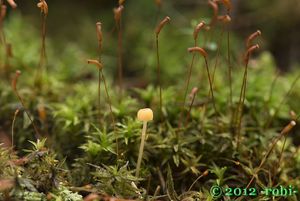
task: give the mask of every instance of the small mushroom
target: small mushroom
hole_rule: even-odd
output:
[[[138,121],[139,120],[143,122],[142,134],[141,139],[141,143],[140,145],[138,158],[136,170],[136,177],[139,177],[139,172],[141,164],[144,147],[146,135],[147,126],[147,122],[153,120],[153,111],[149,108],[143,108],[145,109],[140,109],[137,114]]]

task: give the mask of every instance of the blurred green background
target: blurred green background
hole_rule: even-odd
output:
[[[129,85],[145,85],[145,82],[152,81],[152,74],[155,67],[154,30],[157,23],[167,15],[171,17],[171,22],[162,33],[161,40],[161,58],[165,80],[177,82],[174,78],[182,73],[189,58],[186,49],[193,44],[192,33],[195,25],[202,20],[209,22],[212,15],[212,9],[207,5],[207,1],[200,0],[196,1],[191,0],[183,1],[175,0],[171,1],[162,0],[160,8],[155,0],[138,1],[126,0],[124,4],[124,14],[122,20],[123,42],[123,57],[124,69]],[[115,72],[117,68],[117,33],[114,21],[113,8],[118,6],[118,1],[91,0],[87,1],[76,0],[70,1],[51,0],[47,2],[49,6],[49,14],[47,20],[47,39],[52,40],[57,60],[63,59],[65,52],[75,51],[72,47],[75,43],[81,48],[77,51],[82,51],[82,57],[77,59],[81,62],[84,69],[86,58],[97,57],[97,40],[95,32],[95,22],[101,21],[103,25],[104,37],[103,59],[109,71]],[[248,1],[232,0],[233,7],[232,14],[232,22],[230,26],[232,33],[232,55],[240,54],[244,38],[259,28],[262,32],[262,50],[266,50],[271,53],[277,65],[281,70],[286,71],[298,65],[300,58],[300,11],[300,2],[296,0],[279,1],[281,0],[265,1],[258,0]],[[31,25],[24,25],[26,30],[20,30],[20,36],[31,30],[40,28],[40,12],[36,5],[37,1],[16,1],[19,7],[14,11],[10,10],[10,18],[16,13],[21,13],[22,19]],[[214,38],[216,43],[220,34],[215,31]],[[215,44],[205,44],[213,51]],[[220,13],[225,14],[224,8],[220,7]],[[239,58],[233,58],[237,62]],[[144,79],[136,79],[138,76]]]

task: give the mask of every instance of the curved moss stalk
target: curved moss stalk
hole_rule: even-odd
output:
[[[191,191],[193,187],[197,182],[197,181],[203,177],[207,176],[209,173],[208,169],[207,171],[206,169],[201,175],[196,178],[196,179],[191,185],[188,190],[189,191]]]
[[[229,90],[230,90],[229,95],[229,100],[231,115],[232,115],[231,120],[232,122],[233,115],[233,111],[232,88],[232,68],[231,64],[230,47],[230,38],[229,23],[227,23],[227,56],[228,72]],[[230,19],[230,13],[232,9],[232,4],[230,0],[219,0],[217,1],[221,3],[225,6],[227,13],[227,15]]]
[[[19,112],[19,108],[18,110],[17,108],[14,114],[12,123],[11,134],[11,138],[12,150],[14,146],[14,130],[16,118]]]
[[[116,131],[116,126],[115,119],[112,108],[112,104],[111,99],[109,94],[108,89],[106,82],[105,77],[103,73],[103,67],[102,62],[101,64],[98,60],[94,60],[90,59],[86,61],[88,62],[86,63],[91,64],[97,65],[95,66],[100,70],[101,78],[103,81],[104,87],[106,94],[107,101],[109,106],[110,114],[113,126],[113,129],[115,137],[116,146],[117,162],[119,158],[119,148],[118,137]]]
[[[246,43],[246,47],[247,49],[244,60],[245,66],[245,68],[243,78],[242,85],[239,98],[238,106],[235,113],[234,114],[233,119],[234,131],[236,135],[237,140],[237,144],[236,148],[238,149],[239,148],[240,140],[241,124],[243,109],[246,94],[246,90],[248,71],[248,65],[250,57],[253,51],[257,50],[259,47],[259,45],[258,44],[250,46],[252,41],[257,37],[261,35],[261,32],[258,30],[252,34],[247,38]]]
[[[181,126],[183,117],[184,110],[185,108],[186,98],[188,90],[191,77],[193,67],[196,54],[194,51],[193,56],[189,68],[186,81],[186,85],[184,91],[183,102],[181,111],[180,116],[179,127]],[[203,29],[205,25],[204,21],[202,21],[195,27],[193,35],[194,41],[194,46],[197,46],[197,43],[198,35],[201,29]]]
[[[277,172],[280,167],[280,166],[282,159],[283,153],[285,148],[287,137],[288,136],[284,136],[284,140],[280,153],[279,158],[277,163],[274,167],[273,174],[273,178],[272,183],[274,184],[275,179]]]
[[[0,42],[3,46],[5,54],[5,61],[2,67],[2,63],[0,63],[0,70],[3,70],[3,74],[5,75],[9,72],[8,67],[8,49],[8,45],[6,41],[6,37],[4,32],[3,29],[3,22],[6,16],[7,8],[5,4],[4,6],[2,1],[0,1]]]
[[[285,102],[290,95],[292,91],[295,87],[300,78],[300,73],[294,80],[292,84],[291,85],[291,86],[288,91],[282,98],[279,104],[276,108],[275,111],[272,116],[268,118],[265,124],[264,128],[268,128],[271,124],[274,119],[278,113],[281,107]]]
[[[213,12],[213,16],[212,16],[210,21],[206,27],[207,32],[207,34],[209,30],[210,32],[207,37],[205,41],[206,41],[206,42],[205,46],[206,45],[210,42],[214,35],[214,30],[213,28],[216,23],[217,23],[218,19],[219,7],[216,1],[212,0],[208,0],[208,6],[212,8]]]
[[[159,88],[159,104],[160,118],[162,118],[162,94],[161,79],[160,77],[161,73],[160,65],[159,50],[159,44],[158,35],[156,35],[156,49],[157,65],[157,81]]]
[[[98,60],[99,62],[103,61],[101,60],[102,44],[102,37],[103,39],[102,32],[102,26],[101,22],[97,22],[96,25],[96,31],[98,42]],[[101,70],[99,67],[98,72],[98,114],[99,126],[101,123]]]
[[[252,183],[260,170],[270,155],[275,146],[280,139],[284,136],[288,135],[288,134],[296,124],[296,123],[293,119],[288,125],[284,127],[280,133],[280,135],[276,138],[275,139],[272,143],[266,154],[264,156],[260,163],[260,164],[256,169],[256,170],[253,175],[246,188],[249,188]]]
[[[45,69],[46,63],[46,41],[46,22],[48,14],[48,6],[45,0],[40,0],[40,1],[37,5],[38,9],[39,7],[41,11],[41,43],[40,58],[38,68],[36,75],[35,83],[38,87],[41,83],[41,78],[44,70],[47,70]]]
[[[245,81],[247,80],[247,76],[248,64],[252,51],[260,47],[257,45],[253,45],[251,48],[251,42],[257,37],[261,35],[261,33],[258,29],[257,31],[253,33],[247,38],[246,43],[246,47],[247,49],[244,60],[245,64],[245,67],[243,79],[240,96],[239,99],[238,107],[233,117],[233,123],[235,131],[235,133],[237,128],[239,116],[242,101],[245,97]]]
[[[218,114],[217,107],[216,109],[214,94],[213,90],[211,74],[210,73],[207,60],[207,56],[208,56],[206,51],[202,48],[198,47],[191,47],[193,48],[188,48],[188,51],[191,52],[197,52],[201,55],[202,55],[205,61],[205,65],[206,69],[209,82],[211,96],[212,98],[213,107],[215,111],[216,114]]]
[[[241,131],[241,125],[243,109],[246,93],[247,84],[248,66],[249,61],[251,53],[255,50],[259,48],[259,45],[255,44],[257,45],[254,45],[249,48],[248,49],[246,53],[245,60],[245,68],[244,72],[243,81],[240,93],[240,95],[237,112],[236,115],[236,127],[237,145],[237,149],[239,148]]]
[[[196,94],[197,96],[198,88],[196,87],[195,86],[192,90],[190,95],[192,99],[190,104],[188,112],[186,118],[185,122],[185,126],[187,126],[188,122],[189,119],[191,114],[191,110],[195,100]]]
[[[35,135],[36,139],[40,139],[40,135],[37,127],[30,115],[28,111],[29,111],[25,105],[25,104],[17,89],[17,84],[18,78],[21,74],[21,71],[17,70],[14,77],[12,81],[12,87],[15,94],[19,100],[21,104],[24,109],[25,112],[34,128],[35,132]]]
[[[118,34],[118,83],[120,91],[121,92],[120,95],[122,95],[123,85],[123,74],[122,57],[122,29],[121,24],[122,12],[124,8],[124,6],[123,5],[119,5],[119,7],[115,8],[114,11],[114,17]]]
[[[159,98],[160,102],[159,103],[160,117],[162,120],[162,95],[161,78],[161,70],[160,65],[159,48],[159,35],[163,27],[170,21],[170,17],[166,16],[159,24],[157,27],[155,32],[156,36],[156,48],[157,66],[157,81],[159,88]]]

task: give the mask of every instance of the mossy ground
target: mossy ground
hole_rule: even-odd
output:
[[[166,54],[168,37],[166,33],[162,33],[161,56],[162,79],[162,116],[160,116],[160,100],[158,87],[156,84],[155,49],[153,55],[143,54],[138,48],[139,56],[125,58],[125,60],[144,60],[152,66],[143,77],[133,79],[146,87],[129,87],[125,85],[122,94],[113,78],[117,77],[112,69],[117,66],[103,48],[103,72],[108,84],[108,93],[110,97],[114,121],[112,121],[108,98],[102,82],[100,111],[98,104],[98,69],[85,63],[89,56],[77,44],[67,44],[63,51],[57,51],[55,42],[47,38],[47,65],[37,82],[35,78],[39,59],[40,39],[36,30],[25,20],[16,14],[5,23],[4,30],[7,40],[12,43],[13,57],[9,59],[8,72],[1,73],[0,90],[0,134],[11,140],[12,128],[14,132],[13,144],[8,140],[5,145],[1,145],[0,156],[0,200],[82,200],[88,196],[95,196],[95,200],[109,200],[110,196],[122,199],[157,200],[213,200],[210,189],[214,185],[245,188],[254,174],[255,179],[251,186],[260,189],[282,185],[300,188],[300,163],[299,130],[297,126],[287,135],[279,140],[263,166],[257,172],[257,168],[272,144],[273,140],[279,136],[281,131],[294,117],[290,111],[299,112],[299,84],[292,85],[299,72],[282,75],[276,73],[272,58],[268,52],[261,52],[250,60],[245,101],[243,107],[240,142],[238,148],[232,121],[234,112],[238,106],[244,68],[239,55],[233,56],[232,67],[232,105],[229,101],[230,97],[225,37],[219,57],[215,48],[209,48],[209,44],[218,44],[219,34],[208,43],[208,63],[212,73],[217,56],[219,60],[215,73],[213,88],[217,113],[215,112],[209,92],[209,84],[203,60],[197,54],[188,91],[195,87],[199,87],[192,106],[192,99],[188,95],[185,107],[182,106],[187,69],[182,67],[189,65],[193,55],[186,54],[186,59],[171,59],[177,55]],[[150,107],[154,112],[154,121],[148,123],[147,135],[140,177],[134,177],[140,141],[142,123],[135,116],[139,108]],[[16,69],[23,71],[17,83],[18,91],[41,136],[38,141],[35,137],[35,132],[23,106],[16,97],[11,85],[12,78]],[[223,195],[222,200],[280,200],[284,198],[260,195],[253,197],[232,197]],[[1,67],[5,66],[5,54],[1,44]],[[290,200],[299,200],[299,193],[283,199]],[[14,113],[19,109],[13,126]],[[118,140],[118,154],[116,150],[116,136]],[[134,85],[128,80],[127,85]],[[184,63],[175,64],[179,60]],[[171,29],[166,28],[171,35]],[[192,38],[192,28],[189,32]],[[244,51],[241,47],[237,51]]]

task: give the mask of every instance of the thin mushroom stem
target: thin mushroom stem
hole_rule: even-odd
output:
[[[136,170],[136,177],[139,177],[139,173],[142,159],[144,147],[146,135],[147,125],[147,121],[143,121],[143,126],[142,130],[141,143],[140,145],[138,158]]]
[[[255,177],[262,167],[268,158],[278,141],[284,136],[288,134],[296,124],[297,123],[293,120],[281,130],[280,135],[276,138],[275,139],[272,143],[269,149],[265,155],[264,156],[260,163],[260,164],[256,169],[256,170],[253,175],[246,188],[249,188],[253,181],[254,181]]]

